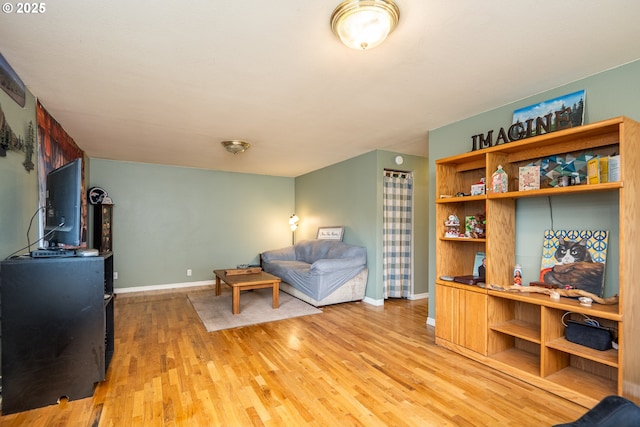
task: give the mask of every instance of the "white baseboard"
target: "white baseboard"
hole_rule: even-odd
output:
[[[121,293],[142,292],[173,289],[214,285],[216,280],[208,280],[204,281],[190,282],[169,284],[144,286],[134,287],[114,288],[114,293],[118,294]]]
[[[166,290],[184,288],[214,285],[216,280],[206,280],[208,281],[203,281],[179,283],[156,285],[134,287],[114,288],[114,293],[118,294],[138,292],[146,292],[162,290]],[[362,302],[376,306],[384,306],[384,299],[375,299],[365,296]],[[421,294],[415,294],[407,299],[413,300],[428,299],[429,295],[428,293],[423,293]],[[429,318],[427,320],[427,325],[435,326],[435,319]]]
[[[409,297],[408,299],[413,300],[428,299],[429,297],[429,293],[427,292],[428,293],[415,294]]]
[[[434,318],[428,317],[426,323],[428,326],[432,326],[435,327],[436,323]]]
[[[363,302],[376,306],[383,306],[384,304],[384,299],[375,299],[364,296]],[[406,298],[409,300],[413,300],[428,299],[429,295],[429,293],[424,293],[420,294],[415,294]]]
[[[384,300],[378,300],[368,297],[365,296],[365,297],[363,300],[365,303],[376,306],[383,306],[384,304]]]

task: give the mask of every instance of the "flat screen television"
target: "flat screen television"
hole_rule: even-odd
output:
[[[48,173],[46,179],[45,221],[44,238],[48,243],[48,249],[52,249],[68,247],[77,247],[81,244],[82,234],[81,214],[82,208],[82,159],[79,158]]]

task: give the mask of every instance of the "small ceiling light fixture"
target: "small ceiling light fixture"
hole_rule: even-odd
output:
[[[362,50],[370,49],[380,45],[395,28],[398,23],[400,15],[399,9],[393,0],[347,0],[338,5],[331,17],[331,27],[335,35],[347,46],[353,49]]]
[[[241,153],[247,150],[250,146],[250,144],[244,141],[238,140],[227,140],[221,142],[222,146],[229,152],[235,154]]]

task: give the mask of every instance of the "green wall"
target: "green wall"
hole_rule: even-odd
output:
[[[428,291],[427,270],[428,246],[427,231],[428,221],[427,176],[427,159],[422,157],[403,155],[405,161],[400,167],[393,162],[398,153],[377,150],[318,170],[298,177],[295,181],[295,201],[296,213],[300,218],[300,225],[296,233],[296,240],[311,239],[316,237],[318,226],[345,226],[344,242],[366,247],[369,272],[366,295],[370,302],[381,304],[383,300],[382,277],[382,178],[384,168],[397,169],[414,172],[414,295],[425,295]]]
[[[6,157],[0,157],[0,259],[4,259],[14,252],[28,245],[26,237],[30,219],[38,209],[38,190],[37,167],[28,173],[24,167],[25,155],[24,151],[8,151]],[[1,89],[0,92],[0,107],[4,115],[4,119],[9,125],[15,134],[25,139],[30,121],[33,125],[34,133],[37,128],[34,97],[27,89],[25,108],[21,107]],[[38,221],[34,219],[34,224],[30,233],[30,241],[34,242],[38,237]],[[37,153],[33,153],[32,161],[37,165]],[[23,254],[26,250],[18,253]]]
[[[429,198],[431,202],[429,212],[431,218],[435,218],[435,183],[434,166],[437,159],[471,150],[471,136],[510,125],[514,109],[527,106],[582,89],[586,90],[585,105],[585,123],[591,123],[617,116],[625,116],[640,121],[640,60],[619,67],[507,105],[431,131],[429,137]],[[617,195],[604,194],[597,197],[575,196],[568,198],[551,198],[554,228],[591,228],[607,229],[611,231],[605,276],[605,294],[610,295],[617,291],[617,269],[619,257],[617,245],[618,220]],[[547,199],[523,199],[518,201],[516,255],[516,261],[524,267],[525,282],[532,281],[540,267],[542,235],[543,230],[550,227],[550,213]],[[435,224],[432,220],[429,226],[430,239],[429,282],[432,290],[435,280]],[[429,323],[435,319],[435,293],[432,291],[429,303]]]
[[[114,201],[113,241],[117,289],[195,284],[213,280],[212,270],[244,263],[259,263],[259,252],[289,245],[292,237],[286,220],[295,211],[302,220],[296,235],[298,240],[315,238],[318,226],[345,225],[345,242],[367,247],[370,273],[366,296],[373,302],[382,303],[382,172],[384,168],[414,171],[414,217],[415,233],[414,296],[427,296],[429,289],[427,275],[428,239],[427,159],[422,157],[404,155],[405,163],[400,167],[394,163],[395,152],[374,151],[296,178],[289,178],[224,172],[100,159],[85,159],[85,176],[88,180],[87,187],[98,186],[105,188]],[[36,170],[28,172],[23,168],[24,152],[10,152],[0,162],[0,249],[2,258],[27,245],[26,236],[29,220],[38,207],[38,180]],[[0,104],[12,129],[24,137],[30,120],[36,127],[35,97],[28,93],[26,108],[22,109],[0,90]],[[29,234],[32,242],[38,238],[37,222]],[[89,227],[94,222],[89,214]],[[192,275],[187,277],[187,269],[192,270]]]
[[[99,186],[105,189],[114,202],[113,241],[115,270],[119,275],[114,287],[121,288],[188,283],[213,280],[212,269],[233,267],[243,263],[258,264],[260,252],[290,244],[291,235],[287,220],[294,208],[294,179],[289,178],[215,171],[199,169],[95,159],[91,159],[90,186]],[[192,269],[192,276],[187,276],[187,269]]]

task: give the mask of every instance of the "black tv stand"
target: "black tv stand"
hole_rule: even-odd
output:
[[[104,380],[114,351],[114,320],[113,257],[111,253],[103,253],[98,256],[88,257],[47,258],[37,259],[26,257],[0,261],[0,294],[2,305],[1,339],[2,415],[19,412],[57,403],[62,396],[74,400],[92,396],[96,383]]]

